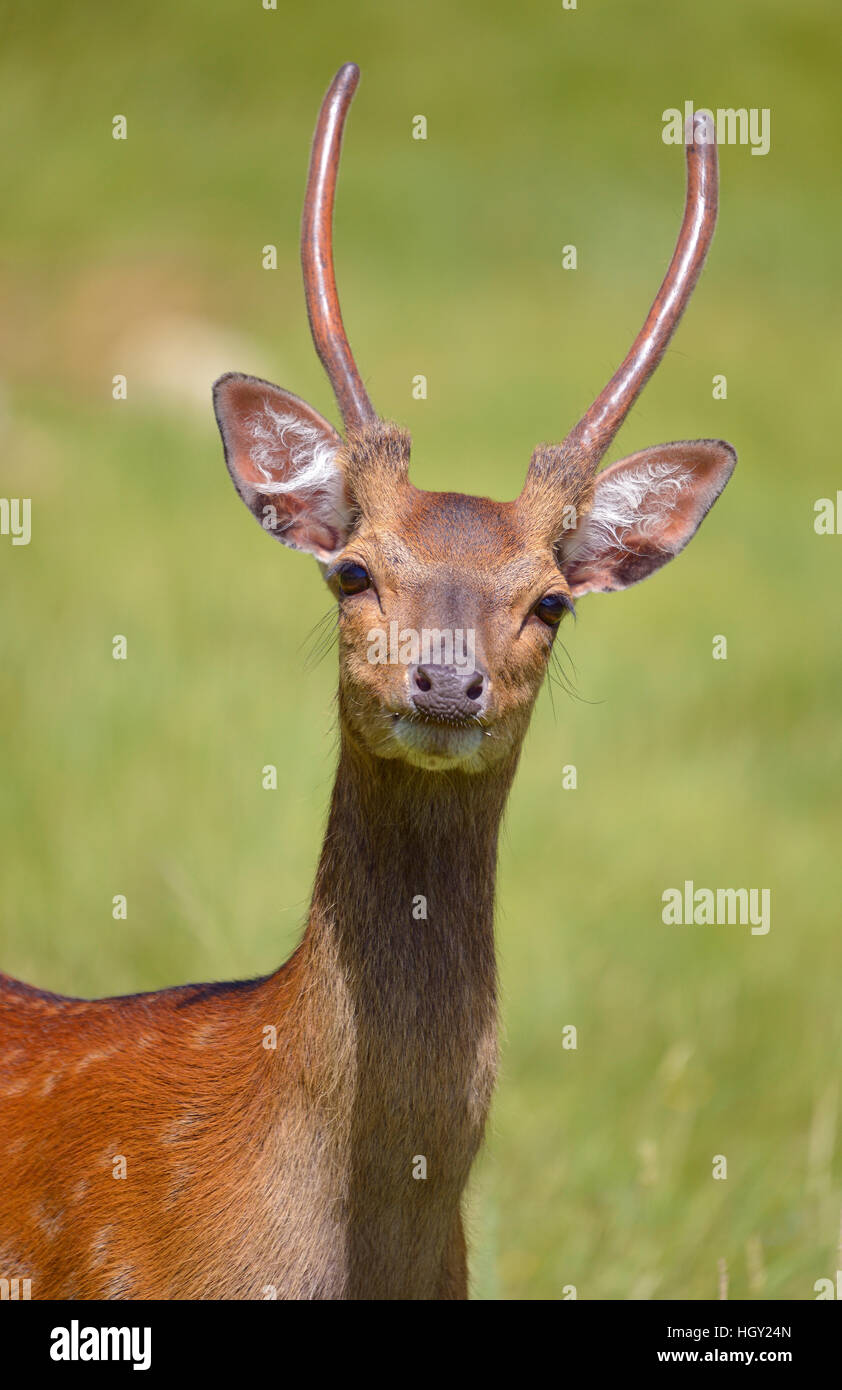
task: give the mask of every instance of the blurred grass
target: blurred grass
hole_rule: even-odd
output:
[[[836,76],[841,25],[835,4],[772,1],[561,6],[315,4],[291,14],[250,5],[157,0],[139,10],[100,4],[7,13],[1,21],[3,162],[0,495],[33,497],[33,544],[14,549],[1,539],[2,965],[12,973],[66,993],[112,993],[270,970],[293,948],[306,908],[332,774],[334,657],[306,666],[306,637],[328,606],[314,565],[261,539],[226,479],[208,397],[212,375],[227,368],[261,372],[335,414],[309,341],[296,259],[300,203],[316,106],[335,67],[351,57],[364,68],[340,180],[337,257],[346,320],[375,404],[413,430],[418,485],[513,496],[536,440],[560,436],[613,370],[638,327],[672,247],[682,196],[681,152],[660,142],[662,109],[684,103],[771,108],[772,152],[723,149],[720,229],[701,286],[676,343],[623,433],[613,456],[665,439],[711,435],[732,439],[741,455],[737,475],[688,554],[639,590],[585,602],[567,640],[580,699],[541,695],[502,842],[499,929],[505,1028],[503,1071],[490,1136],[471,1194],[476,1296],[556,1299],[570,1283],[586,1298],[710,1298],[724,1257],[732,1296],[806,1298],[837,1266],[842,1170],[836,1126],[840,1048],[840,539],[813,534],[813,502],[842,486],[835,432],[840,364]],[[772,888],[772,930],[662,926],[660,893],[683,882]],[[262,791],[259,770],[270,761],[281,769],[281,792]],[[111,376],[128,373],[128,401],[111,400]],[[111,896],[128,894],[128,922],[111,920]],[[579,246],[578,272],[561,270],[560,247]],[[128,662],[110,659],[113,634],[128,635]],[[409,139],[415,113],[429,118],[427,143]],[[411,399],[414,373],[429,376],[429,400]],[[278,271],[261,270],[264,244],[278,245]],[[728,1181],[711,1180],[713,1155],[728,1156]],[[562,790],[561,766],[578,766],[578,790]],[[712,400],[711,377],[727,374],[728,400]],[[129,119],[125,144],[109,135],[115,113]],[[717,633],[728,636],[728,661],[710,657]],[[562,1028],[577,1025],[578,1050],[562,1049]]]

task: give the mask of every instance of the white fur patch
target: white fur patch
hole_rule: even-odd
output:
[[[345,499],[342,476],[336,462],[337,447],[326,439],[317,426],[307,423],[296,416],[275,410],[266,400],[260,412],[249,417],[245,424],[252,441],[249,450],[250,458],[261,474],[260,491],[268,495],[293,494],[298,496],[321,497],[322,505],[318,508],[324,520],[342,527],[349,521],[349,510]],[[280,461],[288,464],[284,477],[277,476]]]
[[[569,553],[570,558],[585,559],[616,549],[629,551],[633,548],[627,544],[630,534],[644,538],[656,531],[673,508],[689,480],[687,471],[679,465],[663,460],[653,460],[622,471],[597,483],[593,508],[575,535]]]

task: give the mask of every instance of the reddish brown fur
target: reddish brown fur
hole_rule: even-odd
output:
[[[464,774],[432,789],[427,774],[344,749],[305,939],[291,960],[269,979],[227,986],[192,986],[124,999],[87,1002],[60,999],[2,981],[4,1182],[0,1188],[0,1228],[3,1274],[31,1277],[33,1297],[260,1298],[271,1285],[280,1297],[389,1298],[465,1297],[466,1275],[458,1202],[486,1120],[496,1060],[492,911],[496,828],[511,770],[497,773],[479,806]],[[429,898],[429,921],[414,922],[409,909],[418,892]],[[420,1153],[429,1161],[427,1182],[412,1180],[413,1158]],[[277,1050],[262,1047],[268,1024],[278,1028]],[[126,1180],[111,1176],[116,1155],[126,1158]]]

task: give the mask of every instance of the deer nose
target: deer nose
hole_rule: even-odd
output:
[[[486,707],[489,687],[488,675],[479,670],[467,671],[465,666],[428,663],[411,666],[409,672],[410,691],[412,702],[421,713],[440,719],[462,719],[481,715]]]

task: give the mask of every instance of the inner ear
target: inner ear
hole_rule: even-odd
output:
[[[285,544],[312,553],[322,562],[329,562],[346,542],[352,513],[341,466],[343,441],[331,424],[306,402],[269,382],[237,373],[228,373],[214,385],[214,409],[223,442],[226,464],[238,492],[262,526]]]
[[[613,464],[597,476],[592,508],[562,542],[560,565],[575,597],[591,591],[621,590],[643,579],[676,555],[690,540],[732,474],[737,456],[731,445],[719,440],[679,441],[641,451]]]

